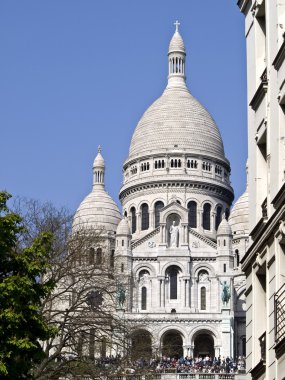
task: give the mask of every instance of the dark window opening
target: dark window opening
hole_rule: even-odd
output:
[[[142,287],[141,294],[141,309],[143,310],[147,310],[147,289],[146,287]]]
[[[205,203],[203,207],[203,228],[206,230],[210,230],[211,228],[211,205],[209,203]]]
[[[222,207],[220,206],[218,206],[216,212],[215,225],[215,229],[217,230],[221,221],[222,215]]]
[[[96,252],[96,263],[97,265],[101,265],[102,263],[102,249],[100,248],[98,248]]]
[[[160,221],[160,210],[164,207],[164,203],[161,201],[157,201],[155,204],[155,227],[156,229],[159,225]]]
[[[130,211],[131,213],[131,221],[132,233],[135,233],[136,231],[136,211],[134,207],[132,207]]]
[[[194,201],[190,201],[188,204],[188,221],[189,227],[193,228],[197,228],[197,203]]]
[[[148,205],[144,203],[141,207],[141,229],[143,230],[147,230],[149,227],[149,210]]]
[[[201,310],[206,310],[206,288],[204,287],[202,287],[200,292],[200,296]]]

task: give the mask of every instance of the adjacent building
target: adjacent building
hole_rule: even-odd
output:
[[[247,50],[248,117],[248,190],[250,245],[242,261],[242,268],[246,275],[246,298],[247,310],[246,315],[247,367],[253,379],[281,380],[285,378],[285,242],[285,98],[285,0],[239,0],[238,5],[245,16],[245,31]]]

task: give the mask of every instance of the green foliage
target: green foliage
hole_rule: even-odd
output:
[[[4,192],[0,192],[0,379],[32,379],[31,368],[44,357],[40,342],[46,340],[55,333],[47,324],[40,312],[42,301],[54,289],[54,284],[50,281],[42,281],[49,268],[48,263],[48,257],[52,243],[52,235],[48,233],[43,233],[37,237],[29,247],[21,249],[18,243],[24,229],[19,215],[10,211],[6,205],[10,195]]]

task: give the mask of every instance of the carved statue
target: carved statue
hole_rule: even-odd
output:
[[[125,301],[126,296],[125,295],[125,291],[122,284],[118,284],[117,293],[117,300],[118,306],[119,308],[123,308]]]
[[[178,243],[179,227],[175,225],[175,221],[173,221],[173,223],[170,227],[169,231],[170,235],[170,247],[177,247]]]
[[[221,297],[221,298],[223,302],[224,306],[228,306],[227,305],[231,296],[230,292],[230,288],[229,283],[228,285],[226,281],[223,281],[225,282],[220,284],[223,286]]]

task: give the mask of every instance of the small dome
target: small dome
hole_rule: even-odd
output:
[[[117,229],[117,235],[131,235],[131,233],[129,225],[127,218],[123,218],[120,222]]]
[[[217,232],[217,236],[222,235],[232,235],[232,232],[229,222],[224,218],[221,222],[218,228]]]
[[[249,210],[248,193],[246,190],[239,198],[234,205],[231,211],[230,217],[229,218],[229,222],[231,226],[233,233],[234,236],[247,235],[249,234]]]
[[[176,30],[170,42],[169,47],[168,53],[177,52],[181,52],[185,53],[186,52],[184,42],[179,32],[177,31]]]
[[[73,224],[73,228],[89,228],[102,229],[107,232],[116,232],[117,227],[121,219],[120,212],[116,204],[113,200],[107,193],[104,189],[96,189],[96,191],[93,190],[82,202],[76,212],[74,217]]]

